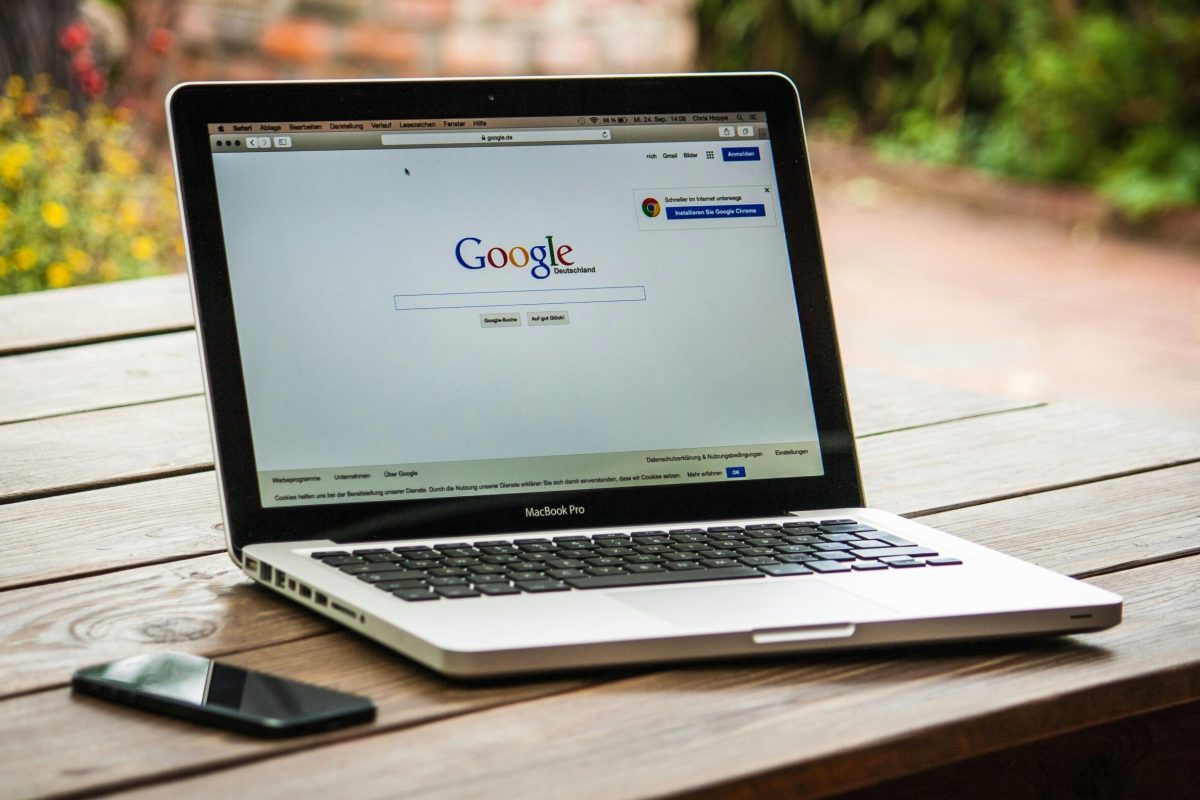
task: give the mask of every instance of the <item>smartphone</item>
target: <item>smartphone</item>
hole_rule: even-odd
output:
[[[373,720],[376,712],[373,702],[367,698],[262,673],[183,653],[159,652],[81,669],[73,675],[73,690],[146,710],[255,735],[278,737],[305,734]]]

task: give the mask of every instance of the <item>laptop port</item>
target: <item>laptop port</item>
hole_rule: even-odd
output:
[[[281,571],[277,570],[275,574],[275,585],[278,587],[283,588],[287,580],[287,575]]]
[[[299,593],[301,597],[307,599],[311,598],[312,594],[311,590],[306,586],[301,584],[299,587]]]
[[[354,611],[336,602],[331,602],[330,607],[352,618],[358,617]]]
[[[323,606],[327,605],[327,597],[323,594],[319,592],[316,592],[314,597],[315,601],[318,606]]]
[[[268,583],[270,583],[272,579],[273,573],[272,567],[265,563],[259,564],[259,575],[262,580]]]

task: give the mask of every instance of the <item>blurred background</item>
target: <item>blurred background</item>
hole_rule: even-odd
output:
[[[161,102],[170,85],[183,80],[636,72],[749,69],[778,69],[796,80],[805,106],[825,242],[847,363],[885,371],[902,359],[906,374],[1009,395],[1098,399],[1189,425],[1200,421],[1200,0],[0,0],[0,295],[181,271],[183,260]]]

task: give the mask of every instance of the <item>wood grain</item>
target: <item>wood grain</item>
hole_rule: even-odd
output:
[[[1180,498],[1176,490],[1200,470],[1200,466],[1186,466],[1147,475],[1102,482],[1070,490],[1017,498],[979,507],[978,513],[955,512],[956,533],[977,541],[984,541],[1062,572],[1077,572],[1096,563],[1095,537],[1137,527],[1147,507],[1172,509],[1156,515],[1154,524],[1142,527],[1140,540],[1125,536],[1113,537],[1111,547],[1099,548],[1114,563],[1125,563],[1150,551],[1165,557],[1175,546],[1191,544],[1179,536],[1189,528],[1189,498]],[[57,731],[58,745],[78,755],[68,765],[52,763],[54,752],[39,757],[31,752],[13,760],[11,772],[0,767],[0,786],[9,781],[35,781],[39,791],[84,791],[149,773],[165,775],[257,756],[263,750],[222,737],[220,747],[210,747],[207,737],[177,723],[157,722],[149,727],[143,718],[130,712],[98,714],[94,708],[66,700],[66,690],[52,690],[0,703],[0,728],[27,732],[16,739],[36,741],[47,731]],[[451,690],[455,686],[346,632],[266,648],[270,661],[259,661],[260,649],[237,656],[248,664],[305,679],[363,691],[356,677],[360,669],[376,670],[397,680],[367,692],[381,704],[380,729],[414,722],[402,710],[414,707],[440,717],[445,711],[424,701],[428,694]],[[47,640],[45,677],[51,686],[88,659],[77,653],[56,661],[52,642]],[[1006,521],[1036,518],[1040,515],[1059,521],[1053,535],[1075,544],[1045,549],[1046,528],[1029,525],[1003,526]],[[151,750],[154,764],[122,755],[143,751],[148,737],[162,734],[165,747]],[[762,666],[753,662],[722,667],[732,682],[741,669]],[[26,758],[43,758],[35,776],[21,766]],[[1121,502],[1130,492],[1141,493],[1141,504]],[[1112,509],[1099,528],[1100,513],[1092,507]],[[902,665],[908,658],[902,654],[880,654],[878,658],[898,658]],[[605,679],[594,673],[584,676],[589,682]],[[863,660],[856,656],[847,663],[860,666]],[[1122,483],[1137,484],[1127,490]]]
[[[856,437],[861,438],[904,429],[921,427],[961,419],[1008,412],[1039,406],[1043,404],[903,378],[875,370],[861,369],[847,369],[846,378],[853,425]]]
[[[0,466],[0,503],[105,485],[211,468],[212,460],[204,398],[195,397],[137,406],[103,410],[0,426],[0,451],[6,455]]]
[[[181,274],[169,276],[32,293],[5,298],[0,305],[0,355],[35,351],[161,332],[185,330],[194,326],[187,277]]]
[[[921,517],[922,522],[1055,570],[1079,576],[1124,569],[1182,555],[1200,553],[1200,464],[1192,464],[1104,481]]]
[[[259,649],[228,657],[224,661],[275,674],[317,681],[336,689],[373,697],[379,709],[376,722],[337,732],[282,741],[265,741],[216,731],[117,706],[60,689],[10,699],[0,704],[7,742],[0,746],[0,784],[21,797],[100,790],[139,775],[162,777],[199,767],[214,768],[270,753],[281,753],[332,741],[411,726],[441,718],[562,692],[585,685],[585,679],[543,680],[480,686],[463,686],[434,678],[421,668],[372,643],[345,632]],[[54,740],[56,747],[47,748],[45,742]]]
[[[1066,405],[1054,405],[866,438],[858,446],[867,502],[871,506],[910,513],[924,513],[975,504],[1095,479],[1200,459],[1200,435],[1192,431],[1166,430]],[[947,481],[953,484],[953,492],[947,492]]]
[[[835,796],[837,800],[895,800],[909,797],[924,800],[958,800],[985,795],[990,800],[1028,800],[1036,786],[1036,796],[1046,798],[1186,798],[1195,796],[1200,787],[1200,762],[1195,758],[1196,742],[1200,740],[1200,702],[1192,702],[991,754],[863,790]],[[785,781],[778,782],[767,779],[740,786],[734,794],[718,789],[697,797],[794,797]]]
[[[0,358],[0,386],[7,387],[0,395],[0,424],[51,416],[196,395],[203,392],[195,334],[187,331]]]
[[[28,691],[69,680],[70,672],[82,666],[153,650],[172,649],[208,654],[242,650],[334,630],[334,624],[251,584],[224,553],[167,564],[150,566],[79,579],[66,584],[50,584],[0,593],[0,695]]]
[[[885,658],[869,655],[811,656],[798,663],[680,669],[644,674],[576,691],[326,747],[320,751],[321,769],[312,769],[311,754],[290,755],[130,793],[134,797],[169,794],[178,800],[230,795],[250,785],[260,797],[333,796],[352,782],[356,798],[394,798],[401,775],[406,797],[491,797],[502,786],[504,796],[541,796],[550,785],[556,798],[644,797],[686,792],[786,769],[791,796],[822,796],[1060,733],[1191,700],[1200,695],[1200,596],[1190,585],[1200,560],[1187,559],[1095,579],[1096,583],[1123,594],[1129,604],[1127,621],[1116,629],[1062,641],[923,648]]]
[[[0,591],[33,582],[43,582],[223,551],[224,540],[214,472],[207,472],[0,506],[0,531],[4,531],[4,554],[0,561]]]

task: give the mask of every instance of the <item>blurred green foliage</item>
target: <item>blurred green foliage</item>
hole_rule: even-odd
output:
[[[885,154],[970,165],[1008,176],[1092,184],[1131,221],[1170,208],[1200,204],[1200,0],[700,0],[702,52],[714,69],[762,68],[783,70],[797,82],[808,113],[836,130],[869,134]]]

